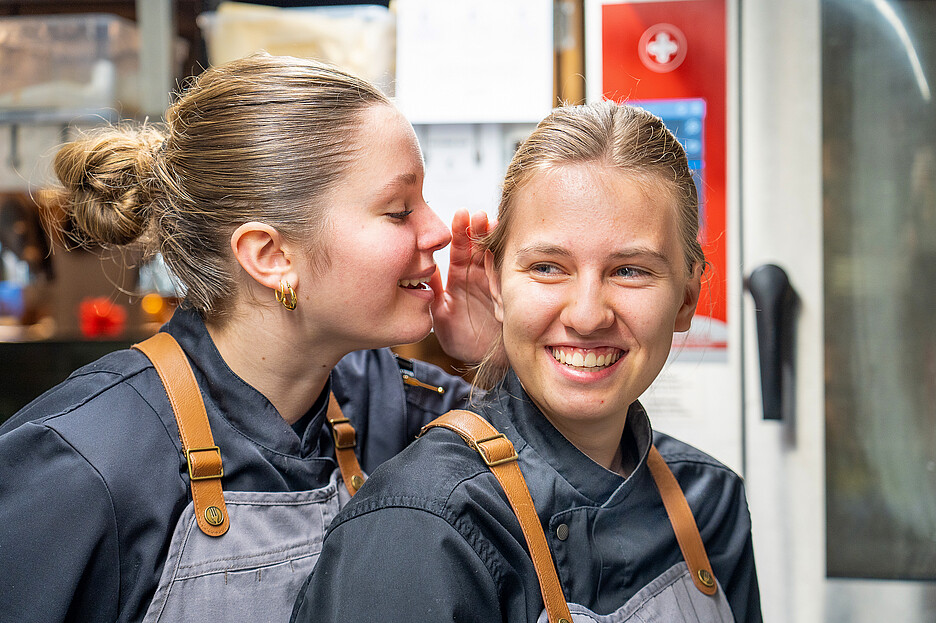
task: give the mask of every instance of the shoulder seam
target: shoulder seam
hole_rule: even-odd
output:
[[[189,482],[186,480],[183,466],[185,461],[180,438],[178,428],[175,429],[175,435],[173,435],[173,431],[169,429],[166,423],[150,400],[145,397],[133,383],[127,383],[128,387],[139,396],[142,401],[150,408],[153,416],[162,425],[162,429],[166,432],[169,442],[177,451],[180,468],[178,476],[183,485],[184,489],[189,493]],[[173,413],[172,421],[177,422]]]
[[[97,374],[104,374],[111,375],[116,377],[109,383],[95,391],[85,396],[77,402],[69,405],[60,411],[42,416],[33,421],[36,423],[44,423],[48,421],[68,414],[87,404],[104,393],[112,389],[122,382],[129,380],[153,366],[149,365],[128,374],[105,370],[101,370],[89,371],[69,378],[75,378]]]
[[[662,455],[667,464],[686,463],[704,465],[735,474],[733,470],[716,459],[703,455],[684,453],[667,453]]]

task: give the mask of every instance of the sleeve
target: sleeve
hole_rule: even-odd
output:
[[[734,574],[729,578],[726,587],[726,596],[738,623],[763,623],[760,601],[759,588],[754,559],[752,537],[749,531]]]
[[[300,593],[291,617],[294,623],[331,622],[353,623],[379,621],[390,623],[473,621],[502,621],[497,587],[489,571],[469,543],[444,519],[425,511],[408,508],[393,507],[358,515],[332,529],[327,536],[321,557]]]
[[[4,621],[111,621],[117,618],[119,577],[119,564],[115,515],[107,488],[97,471],[54,430],[40,424],[25,424],[0,436],[0,578],[0,609]]]
[[[714,576],[724,578],[723,587],[735,620],[739,623],[762,623],[763,619],[760,603],[760,589],[757,583],[757,570],[754,563],[754,542],[751,533],[751,516],[744,493],[744,489],[739,484],[738,518],[730,556],[719,557],[718,566],[726,568],[720,576],[717,570]]]
[[[727,504],[721,521],[715,524],[715,533],[705,540],[711,542],[710,561],[716,576],[721,584],[737,623],[762,623],[759,589],[755,565],[751,527],[751,520],[742,481],[734,476],[735,486]]]

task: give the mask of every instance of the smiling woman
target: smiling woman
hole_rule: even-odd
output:
[[[638,399],[663,368],[676,331],[688,331],[699,298],[704,260],[698,241],[698,201],[684,151],[659,119],[638,108],[606,102],[554,110],[519,148],[507,172],[496,227],[481,245],[502,339],[492,349],[478,376],[492,389],[472,406],[480,415],[456,413],[436,421],[413,446],[379,468],[330,527],[320,561],[294,614],[294,621],[373,621],[453,621],[659,623],[760,622],[761,617],[748,511],[741,478],[699,450],[653,430]],[[526,482],[535,512],[527,521],[523,502],[515,505],[517,476],[501,479],[500,471],[514,460]],[[491,454],[508,439],[516,453]],[[355,586],[353,599],[342,595],[345,586]],[[486,430],[481,441],[470,431],[475,427]]]
[[[620,440],[626,418],[626,406],[634,402],[657,376],[668,356],[674,330],[687,331],[699,295],[701,264],[687,271],[668,193],[653,192],[624,172],[600,162],[564,165],[542,172],[520,188],[511,204],[511,229],[498,256],[489,256],[489,268],[497,318],[502,322],[505,355],[533,401],[554,426],[600,464],[612,470],[621,463]]]

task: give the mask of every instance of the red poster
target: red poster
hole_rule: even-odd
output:
[[[711,266],[703,280],[703,289],[697,315],[712,318],[707,328],[704,335],[692,337],[686,345],[725,348],[727,344],[726,137],[726,0],[670,0],[653,2],[636,1],[606,4],[601,7],[602,39],[602,90],[604,97],[640,105],[660,116],[685,147],[700,193],[701,242]]]

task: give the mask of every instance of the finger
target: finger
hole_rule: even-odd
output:
[[[471,216],[470,237],[472,245],[469,251],[469,261],[471,261],[477,266],[482,266],[484,254],[480,252],[478,242],[489,234],[490,230],[489,221],[487,213],[483,211],[479,211]]]
[[[490,232],[488,214],[484,211],[480,211],[471,215],[470,224],[470,236],[472,240],[477,240],[487,235]]]
[[[459,208],[454,214],[452,222],[452,230],[453,238],[466,238],[469,234],[469,230],[471,223],[471,217],[467,209],[463,208]]]
[[[466,209],[458,209],[455,214],[452,223],[452,242],[450,248],[450,265],[462,265],[470,259],[471,245],[470,233],[471,217]]]
[[[434,309],[440,304],[443,298],[444,289],[439,268],[437,265],[428,283],[430,288],[434,294],[433,299],[431,304],[431,308]]]

